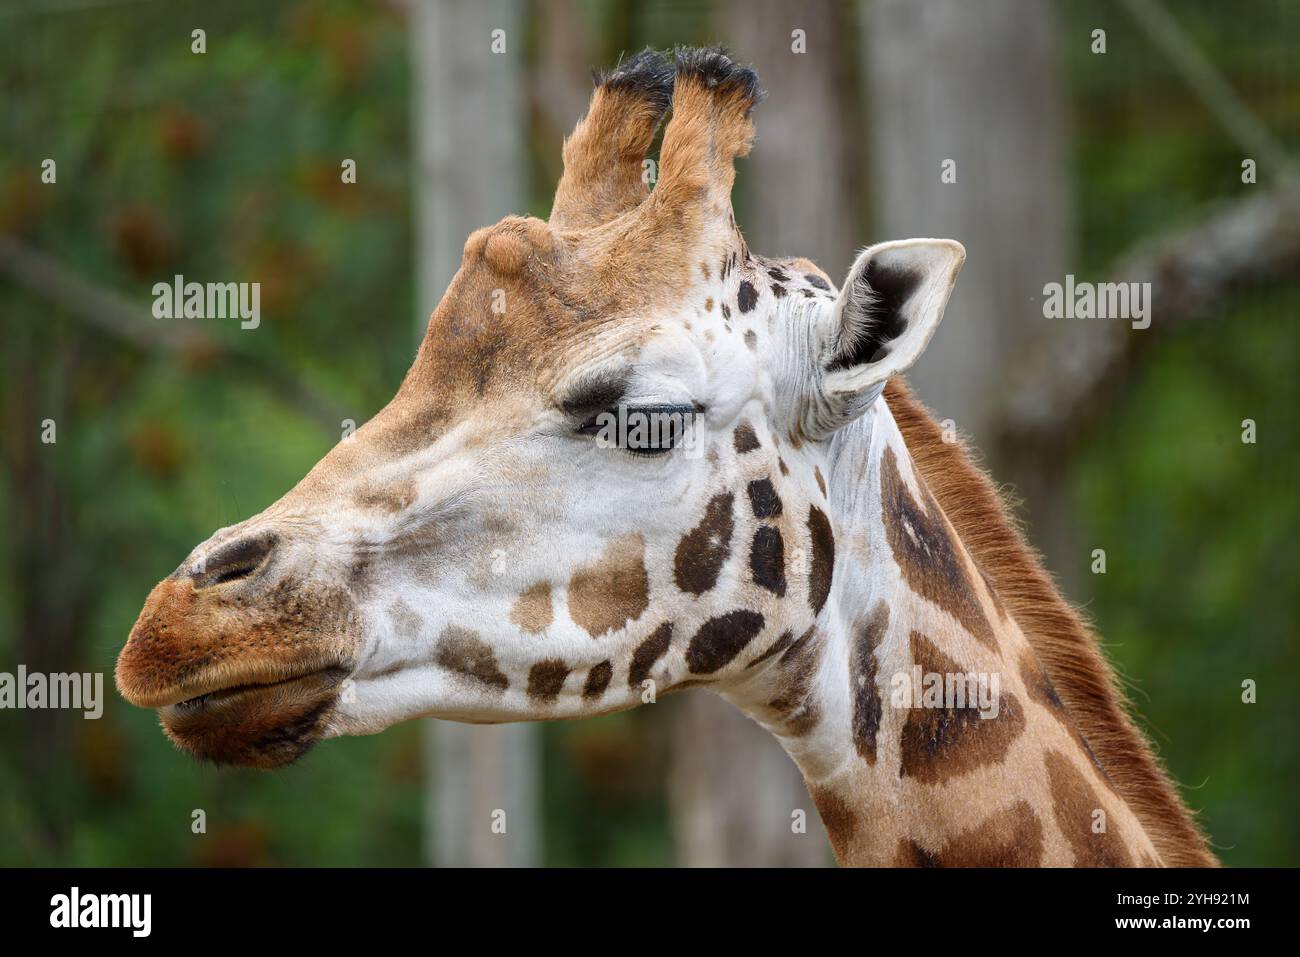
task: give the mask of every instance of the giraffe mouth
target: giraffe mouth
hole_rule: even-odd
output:
[[[332,685],[340,684],[346,676],[346,670],[340,667],[330,667],[300,675],[267,682],[248,682],[226,686],[160,707],[161,711],[173,711],[178,715],[192,714],[207,709],[228,706],[258,695],[288,691],[298,686],[324,681]]]
[[[349,669],[331,666],[283,679],[258,683],[232,683],[158,708],[164,731],[172,741],[191,756],[221,764],[274,769],[294,761],[318,742],[324,735]]]

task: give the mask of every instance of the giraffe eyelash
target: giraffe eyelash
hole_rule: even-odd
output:
[[[616,406],[591,416],[574,430],[579,434],[604,439],[604,444],[639,457],[660,457],[677,447],[688,425],[688,418],[703,411],[700,405],[675,404],[671,405]]]

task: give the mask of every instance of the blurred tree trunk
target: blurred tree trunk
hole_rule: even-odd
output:
[[[593,48],[590,21],[584,17],[575,0],[539,0],[536,7],[537,50],[528,85],[532,110],[536,120],[535,140],[540,140],[541,148],[538,159],[542,166],[542,183],[557,183],[563,171],[562,144],[586,111],[593,89],[590,70],[601,61]]]
[[[838,284],[865,240],[860,227],[862,170],[851,168],[853,158],[863,152],[863,138],[852,120],[858,114],[845,42],[844,6],[836,0],[814,0],[796,5],[779,0],[727,0],[723,7],[727,22],[719,31],[736,57],[753,65],[768,95],[756,113],[756,144],[750,156],[741,161],[738,179],[738,218],[750,247],[767,256],[804,256],[819,264]]]
[[[79,345],[60,343],[62,324],[56,320],[38,328],[8,331],[0,407],[7,413],[0,455],[9,486],[4,518],[13,571],[15,629],[10,647],[14,662],[37,674],[101,670],[102,661],[87,662],[85,640],[90,600],[87,584],[95,577],[77,540],[75,490],[67,481],[68,456],[74,453],[77,423],[68,400],[80,373]],[[29,836],[49,854],[64,846],[72,828],[41,796],[72,757],[71,741],[79,727],[53,708],[25,711],[16,749],[18,780],[38,831]],[[57,441],[48,445],[40,440],[46,418],[54,421]]]
[[[795,764],[769,733],[710,691],[690,690],[667,712],[672,723],[672,740],[669,801],[678,864],[690,867],[792,867],[825,866],[834,862],[823,826]],[[794,832],[794,811],[802,811],[803,833]]]
[[[836,278],[846,272],[857,244],[852,183],[848,175],[843,64],[839,3],[817,0],[796,6],[774,0],[726,0],[718,32],[737,57],[753,65],[769,94],[759,113],[756,149],[741,165],[737,195],[738,218],[750,247],[766,255],[796,255],[811,258]],[[828,841],[797,768],[769,733],[713,694],[692,692],[674,713],[674,740],[670,798],[680,863],[690,866],[817,866],[831,863]],[[805,810],[807,833],[793,833],[792,812]]]
[[[411,5],[414,131],[417,155],[417,336],[422,338],[429,315],[460,264],[464,240],[475,229],[526,208],[525,117],[521,64],[524,47],[523,21],[517,0],[465,3],[454,0],[428,0]],[[538,848],[538,728],[532,725],[471,726],[433,720],[426,723],[427,767],[426,851],[429,861],[440,866],[524,866],[536,863]],[[506,834],[493,832],[493,814],[505,812]],[[501,30],[506,52],[492,52],[496,30]]]
[[[877,228],[881,238],[932,236],[955,238],[967,245],[968,259],[947,310],[947,319],[909,378],[939,419],[951,419],[972,439],[999,481],[1010,481],[1026,504],[1030,536],[1071,592],[1079,589],[1082,560],[1065,497],[1065,455],[1047,455],[1044,448],[1011,448],[999,444],[1004,404],[1021,365],[1033,361],[1045,337],[1085,337],[1092,329],[1085,324],[1046,323],[1041,310],[1043,284],[1063,280],[1068,269],[1071,220],[1061,48],[1055,5],[1037,0],[999,0],[995,2],[871,0],[862,21],[868,110],[865,138],[870,142]],[[955,183],[940,178],[948,162]]]

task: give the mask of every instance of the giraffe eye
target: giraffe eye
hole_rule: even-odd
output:
[[[594,436],[598,446],[616,448],[641,456],[658,456],[666,454],[677,447],[690,425],[690,419],[698,413],[695,406],[681,405],[628,406],[621,405],[599,413],[583,422],[576,430],[580,434]]]

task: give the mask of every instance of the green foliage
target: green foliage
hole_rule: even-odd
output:
[[[1294,820],[1291,787],[1300,776],[1298,656],[1294,623],[1295,595],[1300,592],[1300,557],[1294,545],[1300,510],[1294,489],[1300,473],[1300,329],[1292,319],[1300,308],[1300,283],[1248,290],[1174,331],[1163,325],[1156,300],[1151,345],[1123,379],[1076,454],[1073,489],[1083,554],[1105,547],[1108,573],[1093,577],[1093,601],[1087,607],[1156,745],[1228,864],[1293,865],[1300,855],[1300,829]],[[1132,244],[1194,222],[1216,206],[1279,185],[1279,173],[1261,160],[1257,185],[1241,183],[1243,148],[1219,127],[1191,88],[1151,46],[1119,5],[1074,2],[1067,7],[1077,153],[1080,272],[1100,273]],[[1173,7],[1179,23],[1274,137],[1295,157],[1300,146],[1300,62],[1287,51],[1300,24],[1300,11],[1292,6],[1195,3]],[[1108,53],[1092,54],[1085,39],[1096,26],[1108,30]],[[1258,683],[1258,703],[1242,704],[1242,681]],[[1257,422],[1257,444],[1242,444],[1243,419]]]
[[[1300,725],[1300,650],[1294,640],[1295,597],[1300,591],[1294,536],[1300,517],[1295,489],[1300,470],[1300,340],[1280,333],[1300,302],[1293,287],[1250,298],[1225,317],[1230,335],[1216,322],[1174,334],[1146,359],[1136,380],[1106,417],[1106,424],[1080,457],[1075,489],[1087,547],[1107,549],[1107,572],[1095,580],[1095,601],[1089,608],[1122,675],[1141,676],[1130,688],[1155,742],[1227,863],[1281,866],[1294,863],[1300,839],[1287,783],[1300,779],[1300,749],[1293,730]],[[1244,419],[1256,422],[1256,444],[1242,442]],[[1257,683],[1257,703],[1243,703],[1243,681]]]
[[[1,69],[6,105],[0,155],[0,225],[131,300],[149,323],[153,283],[179,273],[192,280],[262,280],[262,325],[252,332],[216,319],[203,326],[222,348],[256,352],[289,381],[304,381],[361,423],[390,397],[412,353],[406,36],[398,16],[351,3],[247,4],[175,4],[153,17],[116,5],[71,13],[8,12]],[[107,673],[105,715],[97,722],[70,716],[50,727],[25,714],[0,725],[0,864],[258,864],[418,864],[420,791],[418,726],[375,738],[333,742],[282,775],[200,768],[165,742],[153,714],[125,706],[111,686],[113,662],[148,590],[210,532],[264,508],[290,488],[339,436],[291,408],[254,376],[230,375],[203,355],[179,357],[131,348],[7,284],[0,292],[4,320],[3,397],[7,424],[4,499],[16,535],[4,536],[0,663]],[[58,443],[25,457],[46,414],[58,422]],[[58,186],[37,186],[32,173],[46,155],[58,159]],[[82,610],[74,627],[59,628],[51,621],[62,603]],[[358,183],[345,188],[339,179],[344,156],[357,160]],[[207,54],[190,52],[193,26],[207,29]],[[207,834],[190,833],[194,809],[207,812]],[[21,516],[49,498],[37,521],[22,527]],[[57,586],[33,601],[36,579]]]

